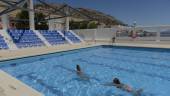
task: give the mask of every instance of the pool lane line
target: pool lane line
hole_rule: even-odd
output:
[[[167,77],[156,74],[149,73],[136,71],[137,70],[128,69],[120,67],[107,65],[100,63],[92,62],[82,59],[78,59],[73,61],[78,61],[83,62],[89,65],[93,65],[91,64],[98,65],[104,67],[105,67],[115,70],[113,69],[120,71],[120,70],[123,71],[128,72],[133,74],[136,73],[143,75],[149,76],[151,78],[155,77],[168,81],[170,81],[170,77]]]
[[[69,72],[74,73],[77,75],[75,70],[71,69],[61,65],[56,65],[55,64],[54,69],[55,67],[63,69]],[[89,76],[90,75],[85,74],[83,74],[89,78],[89,79],[89,80],[88,80],[86,80],[82,79],[81,81],[87,81],[91,82],[90,81],[88,81],[92,79],[93,80],[98,81],[96,82],[101,82],[98,78]],[[75,78],[72,79],[75,80]]]
[[[129,62],[136,64],[140,65],[139,64],[147,65],[148,67],[148,65],[151,66],[162,68],[168,69],[169,71],[170,67],[170,66],[162,64],[149,63],[145,62],[135,61],[127,59],[128,60],[121,58],[122,59],[118,58],[113,57],[115,58],[112,57],[102,56],[95,55],[91,55],[90,57],[94,57],[106,59],[111,60],[115,59],[113,60],[118,60],[122,61]]]
[[[46,59],[60,57],[68,55],[77,53],[90,51],[95,49],[95,50],[99,48],[103,48],[100,46],[93,46],[95,47],[90,47],[78,49],[71,50],[58,52],[46,54],[39,55],[33,56],[24,57],[20,58],[12,59],[8,60],[0,61],[0,69],[2,68],[11,67],[13,67],[11,65],[15,64],[13,63],[11,62],[13,61],[19,60],[23,60],[25,61],[18,62],[17,61],[16,66],[20,66],[18,65],[22,64],[20,65],[30,63],[37,61],[42,61]],[[35,60],[31,61],[30,58],[35,58],[33,57],[37,58]],[[8,62],[10,62],[12,63],[6,64],[1,64],[2,63],[4,62],[4,63]],[[42,57],[45,56],[49,56],[47,55],[52,55],[52,58],[51,56],[49,57]],[[53,55],[58,55],[54,57]],[[27,60],[24,60],[25,59]]]
[[[33,75],[33,74],[37,74],[33,72],[27,74],[23,74],[16,76],[18,78],[27,77],[32,81],[37,81],[35,82],[42,86],[48,89],[49,91],[58,96],[64,96],[64,93],[62,91],[58,90],[59,88],[55,86],[55,87],[48,84],[43,81],[45,80],[39,79],[38,78],[38,77]],[[41,91],[41,90],[40,89],[40,91]]]
[[[109,55],[118,54],[116,55],[124,56],[137,57],[141,58],[145,58],[146,60],[146,58],[153,59],[157,59],[155,60],[159,59],[162,60],[166,60],[170,61],[170,58],[159,58],[155,57],[143,56],[138,56],[125,54],[124,53],[112,52],[108,53],[110,52],[105,52],[106,56],[108,54]],[[130,54],[131,54],[131,53],[130,52]],[[135,54],[136,54],[136,53],[135,52]]]
[[[168,52],[166,51],[170,52],[170,48],[165,48],[157,47],[153,47],[149,46],[151,47],[138,46],[134,46],[120,45],[100,45],[104,48],[109,48],[114,49],[112,48],[117,49],[125,49],[139,51],[144,51],[151,52],[149,51],[160,52]]]

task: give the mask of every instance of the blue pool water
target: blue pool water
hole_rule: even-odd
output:
[[[112,79],[115,77],[119,78],[123,83],[130,85],[135,89],[143,88],[144,90],[141,96],[169,96],[170,92],[170,50],[166,49],[139,48],[130,47],[102,46],[97,47],[89,48],[71,51],[52,54],[46,55],[15,60],[3,62],[2,61],[0,65],[0,69],[1,69],[15,77],[40,92],[41,92],[47,96],[133,96],[133,95],[111,86],[103,86],[104,83],[112,82]],[[77,75],[75,71],[76,64],[80,65],[84,73],[90,77],[90,81],[81,80]]]

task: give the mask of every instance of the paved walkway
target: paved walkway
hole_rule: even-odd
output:
[[[6,73],[0,70],[0,96],[43,96],[42,94],[28,86],[18,80],[17,80]]]
[[[45,54],[57,52],[63,51],[67,51],[70,50],[83,48],[95,46],[99,45],[100,44],[85,43],[81,44],[77,44],[71,45],[70,44],[60,45],[53,47],[40,47],[34,48],[36,47],[32,48],[27,48],[16,50],[1,50],[0,53],[0,61],[12,59],[18,58],[31,56]]]

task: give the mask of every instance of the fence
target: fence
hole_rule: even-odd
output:
[[[156,42],[163,41],[170,41],[170,26],[158,26],[154,27],[140,27],[132,28],[128,27],[124,28],[126,27],[118,28],[106,28],[92,29],[88,29],[72,30],[82,38],[85,40],[90,41],[97,41],[95,40],[102,41],[111,41],[113,37],[116,37],[116,40],[119,41],[158,41]]]
[[[90,29],[76,30],[72,30],[82,38],[85,40],[90,41],[96,41],[94,40],[103,41],[109,41],[114,37],[116,36],[116,32],[117,30],[113,28],[102,28],[98,29]]]

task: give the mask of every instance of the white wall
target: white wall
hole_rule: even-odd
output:
[[[48,20],[49,30],[63,30],[64,28],[64,19],[51,19],[53,20]]]
[[[112,40],[110,39],[116,35],[116,30],[113,28],[100,28],[98,29],[88,29],[74,30],[73,31],[78,35],[85,40]]]
[[[100,28],[96,29],[85,29],[73,30],[75,33],[85,40],[93,40],[91,41],[98,40],[103,40],[107,41],[112,39],[111,38],[115,36],[116,38],[116,40],[132,40],[132,38],[130,37],[127,36],[129,35],[122,36],[118,37],[120,36],[116,36],[117,29],[115,28]],[[170,37],[163,37],[155,36],[152,36],[148,37],[138,37],[133,40],[140,41],[158,41],[159,38],[160,40],[161,41],[170,41]],[[157,33],[156,35],[158,35]]]

